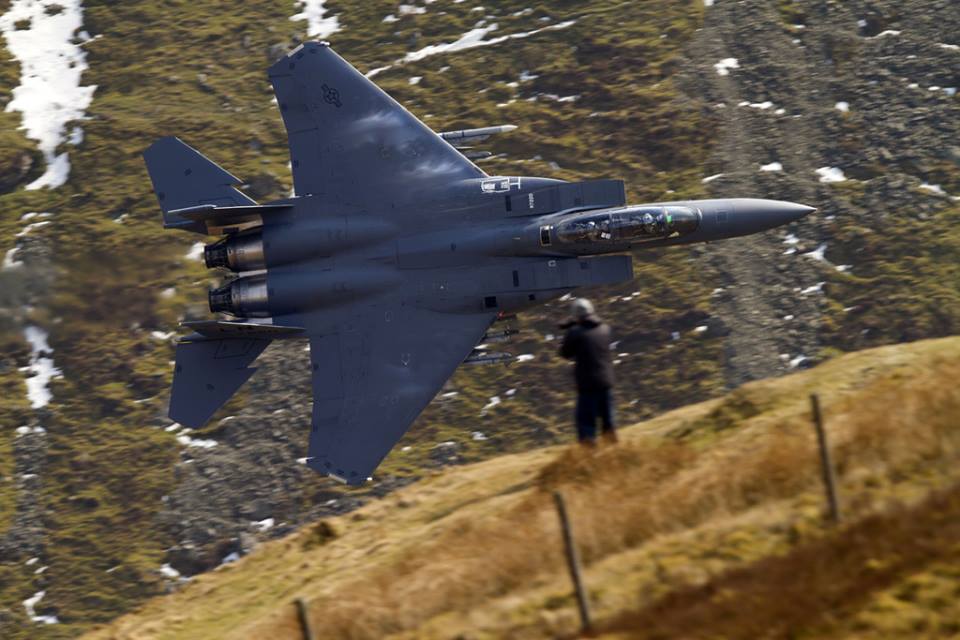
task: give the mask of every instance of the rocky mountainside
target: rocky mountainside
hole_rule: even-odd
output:
[[[847,350],[956,332],[960,314],[957,266],[959,197],[960,15],[949,1],[870,2],[778,1],[653,2],[462,2],[256,1],[230,8],[209,0],[186,3],[0,0],[0,161],[0,572],[0,627],[5,637],[69,637],[250,548],[319,516],[341,513],[443,467],[567,440],[571,401],[567,366],[554,355],[562,304],[521,316],[513,366],[466,369],[457,373],[366,488],[351,491],[311,474],[297,459],[304,455],[310,404],[304,344],[273,345],[263,356],[260,374],[206,428],[191,432],[165,418],[174,336],[180,319],[205,316],[205,289],[217,280],[196,261],[198,237],[164,231],[139,153],[158,136],[176,134],[246,181],[246,191],[259,201],[286,196],[290,188],[284,133],[264,71],[268,63],[311,34],[328,38],[339,52],[376,81],[436,130],[511,122],[521,129],[490,144],[496,155],[481,165],[490,174],[625,178],[632,202],[708,196],[787,198],[817,206],[820,212],[784,231],[725,243],[637,253],[635,283],[596,292],[600,310],[617,329],[620,414],[625,423],[706,398],[750,380],[808,366]],[[51,95],[75,96],[66,106],[43,98]]]
[[[705,24],[686,49],[691,67],[680,81],[685,91],[702,99],[721,119],[721,132],[706,164],[711,177],[707,191],[718,196],[733,192],[758,193],[816,205],[820,215],[783,239],[772,233],[744,243],[725,243],[707,252],[707,259],[728,285],[717,295],[716,312],[733,329],[725,345],[725,373],[728,386],[767,376],[822,358],[824,348],[850,350],[889,340],[915,339],[931,331],[955,331],[956,281],[946,284],[934,273],[953,268],[937,259],[954,243],[941,232],[957,212],[959,148],[955,142],[960,124],[960,103],[956,98],[960,61],[956,41],[960,12],[950,1],[913,4],[867,2],[717,2],[705,15]],[[917,258],[917,271],[905,267],[903,260]],[[913,246],[905,255],[902,241]]]

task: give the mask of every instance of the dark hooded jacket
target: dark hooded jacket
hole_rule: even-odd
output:
[[[568,329],[559,353],[566,359],[575,359],[575,375],[578,391],[583,392],[592,392],[611,388],[614,384],[614,376],[610,353],[611,333],[610,327],[604,323],[594,314],[585,317]]]

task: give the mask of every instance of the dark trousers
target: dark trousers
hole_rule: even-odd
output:
[[[601,421],[604,434],[613,434],[615,429],[614,420],[614,403],[611,388],[592,391],[579,390],[576,408],[576,423],[579,442],[592,442],[597,438],[596,423],[598,417]]]

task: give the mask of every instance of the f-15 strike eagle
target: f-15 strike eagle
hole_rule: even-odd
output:
[[[242,181],[175,137],[158,140],[143,153],[167,228],[223,237],[204,248],[205,265],[241,274],[208,294],[210,309],[238,319],[183,322],[193,333],[178,341],[169,416],[192,428],[204,424],[256,370],[249,366],[274,339],[307,339],[312,367],[313,407],[307,465],[353,486],[364,482],[462,362],[499,361],[508,356],[474,349],[478,344],[511,334],[491,327],[497,320],[578,289],[632,280],[631,250],[716,240],[756,233],[798,220],[814,209],[795,203],[755,199],[701,200],[628,205],[622,180],[597,180],[575,183],[539,177],[489,176],[470,160],[479,153],[463,147],[513,126],[435,133],[339,56],[324,42],[307,42],[268,68],[288,137],[295,195],[260,205],[234,187]]]

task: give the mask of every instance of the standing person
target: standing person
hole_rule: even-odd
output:
[[[567,329],[560,351],[562,357],[575,360],[575,376],[578,394],[576,409],[576,422],[578,437],[581,444],[592,445],[596,442],[596,420],[601,419],[603,438],[612,443],[617,441],[614,422],[614,405],[612,395],[614,376],[610,353],[611,333],[610,327],[595,314],[593,305],[588,299],[578,298],[572,302],[571,311],[575,319],[560,326]]]

